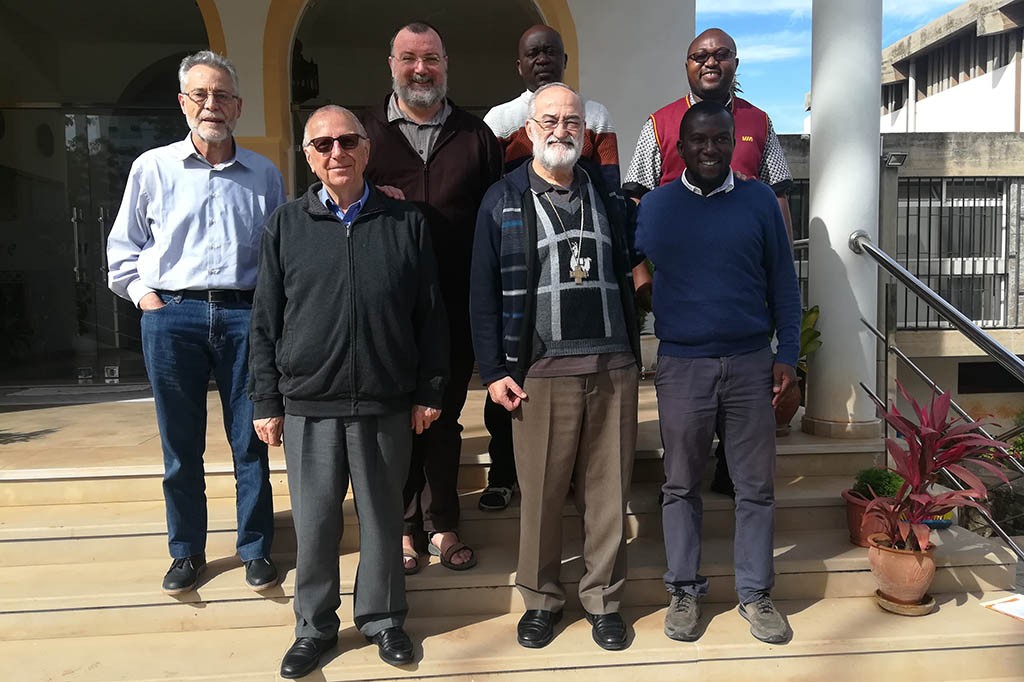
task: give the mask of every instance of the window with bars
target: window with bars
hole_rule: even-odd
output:
[[[982,327],[1015,327],[1018,321],[1010,297],[1016,294],[1015,260],[1012,256],[1010,239],[1015,238],[1020,220],[1016,215],[1022,210],[1021,179],[1015,178],[968,177],[900,178],[896,227],[896,252],[891,255],[932,289]],[[897,324],[900,329],[949,328],[947,324],[905,288],[899,287],[897,303]],[[790,201],[795,238],[808,238],[809,210],[809,180],[794,180]],[[808,290],[806,251],[796,253],[801,292],[806,302]]]

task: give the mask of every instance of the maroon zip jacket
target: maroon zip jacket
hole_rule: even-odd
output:
[[[397,122],[389,123],[387,119],[387,98],[383,104],[364,113],[362,119],[371,143],[370,160],[364,176],[375,185],[391,185],[403,190],[406,199],[416,204],[427,218],[439,267],[441,291],[450,318],[463,317],[468,321],[469,273],[477,211],[486,192],[502,175],[503,153],[500,145],[487,125],[481,120],[451,103],[452,110],[443,127],[428,159],[425,164],[399,129]]]

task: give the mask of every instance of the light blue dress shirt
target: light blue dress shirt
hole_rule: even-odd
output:
[[[319,199],[335,216],[339,221],[346,225],[351,225],[359,215],[369,196],[369,186],[364,180],[364,191],[359,199],[346,209],[341,208],[331,199],[326,187],[322,186],[318,193]]]
[[[258,254],[263,225],[271,212],[285,201],[282,176],[269,159],[236,145],[235,158],[214,166],[197,152],[189,136],[180,142],[147,151],[132,164],[122,202],[107,241],[109,289],[137,305],[141,298],[155,290],[255,289]]]

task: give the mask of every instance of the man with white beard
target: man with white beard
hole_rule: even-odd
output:
[[[422,21],[404,25],[391,40],[389,62],[394,90],[380,106],[364,114],[363,121],[373,149],[364,177],[375,185],[396,187],[426,215],[438,264],[441,293],[449,323],[450,355],[450,379],[444,392],[440,418],[427,431],[414,437],[409,475],[404,488],[405,525],[402,539],[405,574],[418,572],[425,552],[438,555],[443,566],[453,570],[466,570],[477,564],[475,551],[461,541],[458,532],[460,512],[457,481],[461,446],[460,418],[474,364],[468,317],[469,271],[475,217],[484,193],[502,174],[502,149],[488,127],[478,118],[460,108],[446,97],[448,57],[438,30]]]
[[[560,580],[562,541],[562,508],[572,479],[575,487],[574,499],[583,525],[584,574],[579,582],[579,596],[598,646],[615,651],[627,647],[627,631],[619,611],[626,575],[624,513],[635,449],[640,358],[631,269],[636,262],[628,242],[632,204],[606,192],[598,173],[589,174],[577,164],[583,146],[584,108],[580,97],[564,83],[552,83],[536,89],[526,128],[534,149],[533,160],[513,170],[489,190],[478,213],[471,274],[470,318],[478,367],[492,400],[512,413],[516,464],[522,499],[517,585],[527,608],[518,625],[518,643],[535,649],[550,643],[567,598]]]

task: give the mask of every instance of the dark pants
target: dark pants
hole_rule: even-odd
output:
[[[422,434],[413,436],[412,452],[408,474],[403,493],[405,512],[405,534],[414,536],[420,545],[423,532],[437,532],[457,530],[460,513],[458,490],[458,478],[461,450],[461,427],[459,420],[467,395],[468,384],[472,374],[474,359],[466,320],[465,327],[452,325],[450,363],[451,375],[442,398],[441,416]]]
[[[492,462],[488,474],[488,486],[512,488],[516,482],[515,462],[512,429],[512,420],[511,413],[502,406],[493,402],[488,392],[485,400],[484,413],[484,423],[490,435],[488,450]]]
[[[747,603],[774,586],[773,544],[774,518],[775,425],[772,398],[772,355],[768,348],[756,352],[720,358],[677,358],[663,355],[659,357],[656,381],[666,480],[663,490],[663,525],[668,567],[665,577],[666,586],[700,596],[708,592],[708,579],[698,573],[701,559],[702,477],[716,427],[725,437],[726,456],[735,486],[736,528],[734,543],[735,584],[741,603]]]
[[[237,551],[243,561],[270,556],[273,533],[273,507],[266,445],[259,440],[253,428],[253,406],[247,396],[250,305],[246,303],[211,303],[162,294],[165,307],[142,314],[141,328],[144,357],[154,396],[165,467],[163,483],[170,555],[175,559],[205,553],[208,520],[203,458],[206,438],[208,384],[212,373],[219,391],[226,434],[231,447],[236,481]]]
[[[359,560],[353,597],[354,621],[362,634],[372,637],[384,629],[403,625],[407,608],[401,550],[401,519],[399,502],[410,450],[409,412],[403,411],[395,415],[340,418],[310,418],[286,415],[284,429],[284,446],[297,545],[294,609],[296,616],[296,637],[333,638],[340,628],[337,610],[340,605],[338,547],[344,526],[341,507],[350,481],[355,499],[360,532]]]

